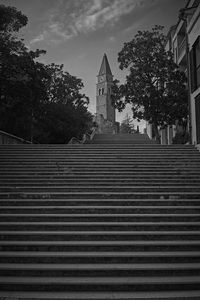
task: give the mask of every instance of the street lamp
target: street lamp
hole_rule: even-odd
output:
[[[191,113],[191,75],[190,64],[189,45],[188,35],[187,28],[187,16],[193,14],[195,9],[199,6],[192,6],[192,7],[180,9],[179,14],[179,20],[183,20],[185,28],[185,32],[186,50],[186,56],[187,74],[187,78],[188,96],[188,120],[189,138],[189,143],[192,144],[192,132]]]

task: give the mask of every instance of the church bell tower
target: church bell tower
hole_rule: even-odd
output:
[[[114,126],[115,120],[115,109],[112,105],[111,100],[111,88],[113,84],[113,77],[108,61],[106,54],[104,54],[103,58],[99,72],[97,76],[97,80],[96,99],[96,110],[97,116],[98,116],[102,115],[104,119],[113,123]]]

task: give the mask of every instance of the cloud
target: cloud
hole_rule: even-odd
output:
[[[45,36],[45,32],[40,34],[30,41],[30,44],[32,44],[40,42],[44,40]]]
[[[48,41],[53,41],[57,43],[68,40],[81,34],[87,34],[95,31],[105,27],[109,30],[113,28],[116,23],[123,17],[131,13],[136,9],[149,4],[155,0],[72,0],[60,0],[55,2],[55,6],[52,10],[46,23],[43,32],[30,41],[32,43],[36,43],[44,40]]]
[[[116,38],[114,36],[110,36],[109,39],[110,42],[115,42]]]
[[[135,8],[137,1],[131,0],[112,0],[108,1],[100,0],[93,0],[85,2],[87,3],[80,9],[78,13],[74,15],[71,25],[76,33],[85,33],[97,30],[107,25],[113,26],[122,16],[130,13]]]

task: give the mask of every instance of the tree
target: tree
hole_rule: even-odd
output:
[[[64,71],[64,65],[51,64],[44,67],[49,77],[47,81],[46,80],[47,99],[43,108],[43,112],[38,119],[38,122],[35,127],[35,139],[41,143],[66,143],[73,137],[81,138],[84,133],[89,129],[92,119],[92,115],[88,112],[87,108],[89,101],[88,97],[80,92],[83,87],[82,80],[69,74],[68,72]]]
[[[0,5],[0,107],[0,128],[3,130],[29,140],[44,143],[66,143],[72,136],[81,137],[88,128],[92,117],[87,108],[90,99],[85,95],[80,92],[83,87],[82,80],[71,75],[63,69],[63,65],[58,65],[54,64],[48,65],[44,65],[37,60],[41,55],[47,52],[43,50],[30,51],[26,48],[23,41],[17,37],[17,33],[21,28],[27,24],[28,18],[15,8]]]
[[[120,69],[128,69],[128,74],[125,83],[120,85],[118,81],[114,81],[113,92],[112,98],[116,108],[121,112],[129,102],[132,105],[133,117],[139,121],[143,119],[152,124],[157,138],[159,139],[158,127],[164,128],[167,125],[175,124],[176,119],[180,123],[187,118],[188,109],[187,104],[186,78],[184,73],[179,70],[177,65],[173,62],[173,56],[171,52],[165,50],[165,46],[166,38],[162,32],[163,28],[162,26],[156,26],[150,31],[138,31],[138,32],[133,40],[124,44],[123,48],[118,55],[118,60]]]
[[[30,51],[26,48],[22,39],[19,39],[17,34],[20,29],[27,24],[28,18],[15,8],[2,5],[0,5],[0,80],[1,84],[0,89],[0,123],[1,129],[20,136],[26,139],[31,139],[32,115],[33,105],[35,97],[33,97],[36,90],[33,87],[35,71],[38,67],[33,60],[45,51],[36,50],[35,52]],[[37,93],[39,93],[39,85],[38,83],[37,88]]]
[[[121,123],[120,128],[120,132],[123,133],[128,133],[130,134],[135,132],[133,121],[131,117],[127,115],[126,116]]]

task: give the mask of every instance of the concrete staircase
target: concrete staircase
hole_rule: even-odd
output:
[[[127,144],[147,144],[145,143],[151,144],[155,144],[155,142],[154,140],[150,140],[147,134],[141,134],[137,133],[133,134],[96,134],[91,142],[93,144],[116,144],[120,143]]]
[[[200,154],[193,146],[177,145],[163,146],[149,142],[147,135],[96,135],[92,144],[76,145],[1,145],[0,151],[0,299],[32,299],[106,300],[110,299],[125,300],[142,299],[155,300],[200,299]]]

